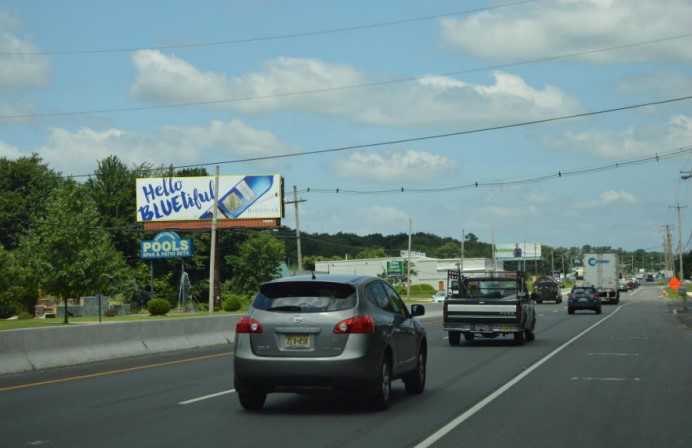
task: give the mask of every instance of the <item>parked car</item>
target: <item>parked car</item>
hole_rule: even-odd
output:
[[[568,296],[568,314],[573,314],[577,310],[584,310],[582,309],[592,310],[597,314],[601,314],[602,308],[600,295],[594,286],[574,286]]]
[[[234,372],[235,387],[241,406],[250,411],[263,407],[268,392],[303,392],[334,389],[364,394],[375,409],[387,409],[392,380],[402,379],[408,393],[419,394],[424,390],[426,378],[427,342],[424,327],[415,317],[425,313],[423,305],[412,305],[410,312],[390,283],[376,277],[349,275],[313,275],[282,278],[263,284],[245,316],[240,319],[235,329]]]
[[[437,303],[444,302],[446,297],[447,296],[446,291],[438,291],[437,293],[432,296],[432,302]]]

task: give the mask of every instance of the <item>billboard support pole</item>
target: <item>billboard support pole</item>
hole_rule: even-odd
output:
[[[154,292],[154,271],[153,260],[154,259],[150,260],[150,300],[154,298],[153,296]]]
[[[465,237],[465,233],[464,229],[462,229],[461,236],[461,249],[460,268],[460,272],[463,273],[464,257],[464,247]]]
[[[409,216],[409,223],[408,246],[408,251],[407,256],[408,260],[407,267],[407,302],[411,300],[410,288],[411,284],[411,244],[412,224],[412,220]]]
[[[214,290],[216,251],[216,239],[217,217],[219,178],[219,165],[216,165],[215,169],[214,190],[214,197],[211,227],[210,271],[208,305],[210,315],[212,315],[214,310]]]

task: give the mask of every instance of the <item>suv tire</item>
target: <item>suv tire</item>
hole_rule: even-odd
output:
[[[381,372],[376,384],[376,390],[372,398],[372,409],[379,411],[383,411],[387,409],[391,392],[391,364],[387,355],[384,356],[382,363]]]
[[[418,363],[415,370],[405,377],[404,380],[406,391],[411,394],[420,394],[424,391],[426,379],[426,369],[427,351],[424,345],[422,345],[419,350],[418,359]]]

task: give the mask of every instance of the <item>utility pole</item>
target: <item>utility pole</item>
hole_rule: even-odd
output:
[[[537,243],[534,243],[534,261],[535,275],[538,276],[538,272],[537,263],[538,259],[537,254]]]
[[[411,282],[411,250],[412,228],[412,220],[413,219],[409,218],[409,224],[408,247],[408,252],[407,256],[408,260],[407,267],[407,302],[411,300],[410,290]]]
[[[216,165],[215,171],[214,188],[213,209],[212,213],[211,232],[210,264],[208,306],[208,311],[211,316],[214,311],[215,273],[216,251],[216,238],[217,224],[219,180],[219,165]]]
[[[681,219],[680,208],[686,208],[686,206],[682,206],[681,207],[679,203],[673,208],[677,208],[678,226],[678,233],[679,239],[678,244],[679,263],[680,273],[679,279],[681,283],[680,290],[685,290],[684,283],[684,274],[682,253],[683,251],[682,233],[681,224]],[[682,295],[682,307],[685,312],[687,309],[687,299],[686,293]]]
[[[460,269],[460,273],[463,273],[464,258],[464,252],[465,234],[464,229],[462,229],[461,236],[461,249],[460,266],[459,271]]]
[[[554,249],[552,249],[551,252],[551,277],[553,276],[555,271],[554,266]]]
[[[492,251],[492,258],[494,271],[497,271],[496,251],[495,244],[495,239],[494,228],[491,228]]]
[[[297,186],[293,186],[294,197],[294,201],[286,201],[285,204],[293,204],[295,207],[296,234],[297,250],[297,271],[302,271],[303,267],[302,260],[301,243],[300,236],[299,213],[298,203],[307,201],[303,199],[299,200],[297,194]]]

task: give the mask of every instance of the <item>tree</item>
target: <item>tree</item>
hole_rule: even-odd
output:
[[[85,185],[85,190],[92,198],[100,215],[100,222],[102,226],[113,229],[113,242],[116,248],[135,264],[139,250],[138,235],[132,231],[135,225],[136,207],[136,174],[134,170],[130,170],[117,156],[110,156],[98,162],[94,177],[89,178]]]
[[[439,248],[435,253],[436,256],[440,258],[456,258],[460,257],[461,249],[460,244],[453,242],[448,242],[439,247]]]
[[[280,264],[284,259],[285,253],[283,244],[268,233],[260,233],[250,237],[240,245],[238,255],[230,255],[225,257],[226,261],[233,267],[233,276],[230,281],[231,290],[240,294],[250,295],[256,293],[261,284],[277,277],[280,268]]]
[[[126,275],[127,269],[122,254],[113,247],[110,233],[99,226],[99,215],[93,200],[74,180],[70,179],[59,189],[53,191],[48,197],[45,217],[39,218],[26,237],[22,239],[19,250],[22,262],[29,268],[43,290],[65,301],[65,324],[68,320],[67,303],[68,299],[101,292],[116,280]]]
[[[13,161],[6,158],[0,158],[0,243],[9,251],[16,249],[22,235],[26,234],[26,230],[31,227],[32,222],[36,217],[45,216],[46,210],[46,200],[49,193],[60,185],[61,181],[60,175],[47,167],[38,155],[34,154],[28,157],[21,157]]]
[[[373,249],[365,249],[358,253],[356,256],[357,259],[368,259],[381,258],[385,258],[389,256],[386,250],[382,248],[375,248]]]

